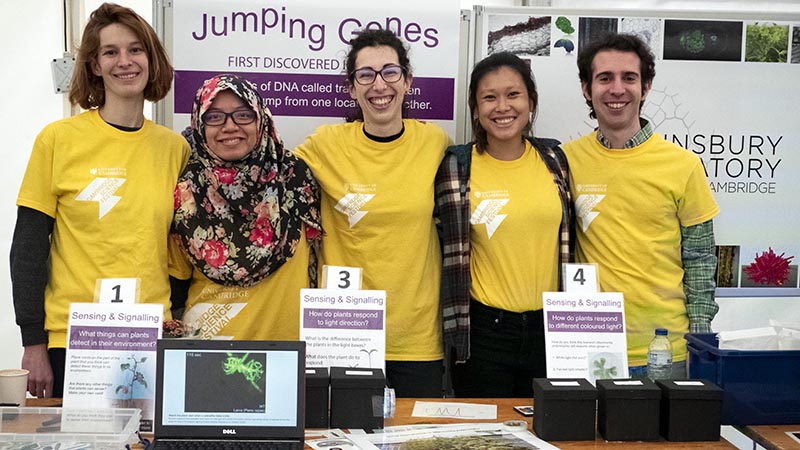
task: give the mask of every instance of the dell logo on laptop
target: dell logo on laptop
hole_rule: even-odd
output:
[[[234,429],[222,429],[222,434],[227,435],[234,435],[236,434],[236,430]]]

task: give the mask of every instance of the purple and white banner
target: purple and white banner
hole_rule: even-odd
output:
[[[172,103],[167,112],[173,129],[180,131],[188,125],[194,95],[204,80],[217,73],[236,73],[254,82],[263,97],[267,98],[278,129],[289,149],[299,145],[318,125],[342,122],[356,107],[345,82],[345,60],[349,40],[365,29],[389,29],[409,45],[413,82],[404,100],[408,117],[437,122],[454,138],[455,132],[455,84],[458,71],[460,4],[457,0],[430,2],[414,1],[387,3],[344,0],[335,2],[262,0],[173,0],[170,32],[165,36],[176,72]]]
[[[543,299],[548,378],[584,378],[594,383],[596,379],[619,378],[628,378],[627,349],[623,295],[619,293],[561,292],[544,292]]]
[[[384,369],[385,353],[385,332],[386,292],[381,290],[310,289],[302,289],[300,293],[300,340],[306,341],[306,367],[323,367],[340,366]]]

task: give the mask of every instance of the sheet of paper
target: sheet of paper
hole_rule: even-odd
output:
[[[378,433],[362,435],[347,435],[350,439],[361,450],[393,450],[402,444],[414,441],[420,444],[435,439],[435,448],[491,448],[495,445],[505,448],[539,450],[558,450],[556,447],[538,438],[529,431],[522,431],[510,432],[503,429],[503,424],[497,423],[464,423],[460,424],[436,425],[410,429],[405,427],[387,427],[383,433]],[[402,432],[395,429],[401,428]],[[417,448],[428,448],[421,446]]]
[[[463,403],[439,402],[428,402],[416,401],[412,413],[412,417],[433,417],[470,420],[481,419],[493,420],[497,418],[497,405],[490,405]]]

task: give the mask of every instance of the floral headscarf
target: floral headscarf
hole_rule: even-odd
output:
[[[269,276],[294,254],[304,223],[312,251],[309,266],[310,286],[316,286],[316,255],[321,234],[318,185],[306,164],[284,148],[275,128],[271,113],[252,82],[225,73],[207,80],[197,92],[192,112],[191,125],[183,133],[192,148],[192,153],[174,191],[175,210],[171,233],[181,244],[195,266],[214,282],[229,286],[251,286]],[[203,116],[219,93],[229,89],[257,113],[258,134],[256,146],[246,157],[234,162],[223,161],[212,153],[207,146]]]

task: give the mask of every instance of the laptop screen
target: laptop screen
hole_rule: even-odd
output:
[[[171,339],[158,341],[157,389],[155,427],[156,438],[187,438],[206,437],[231,439],[242,438],[255,438],[260,439],[302,437],[304,425],[305,363],[304,342],[179,340]]]

